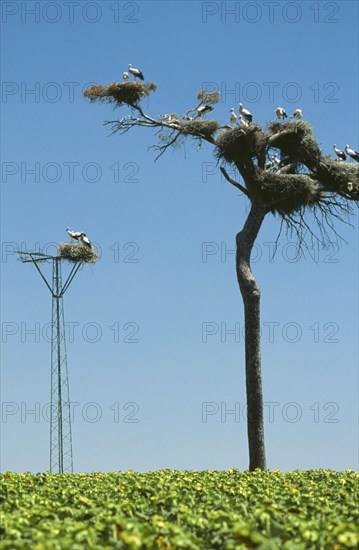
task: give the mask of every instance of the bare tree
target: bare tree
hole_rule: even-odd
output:
[[[263,129],[257,123],[224,125],[212,119],[202,119],[203,112],[209,112],[220,99],[219,93],[208,93],[202,89],[197,96],[197,105],[182,115],[174,114],[163,114],[156,118],[145,113],[141,105],[141,100],[157,87],[154,83],[145,84],[131,81],[89,88],[84,94],[90,101],[102,101],[130,108],[130,113],[116,121],[109,121],[113,131],[123,134],[135,127],[147,127],[155,130],[160,143],[153,146],[157,153],[156,161],[168,148],[179,146],[187,137],[211,143],[214,147],[214,156],[222,163],[221,170],[227,181],[243,193],[250,202],[249,213],[242,230],[236,235],[236,265],[237,279],[244,303],[246,386],[248,416],[249,470],[266,468],[260,338],[260,289],[251,270],[250,259],[253,246],[265,216],[270,213],[281,218],[280,235],[283,228],[290,234],[296,236],[299,250],[316,240],[324,246],[333,239],[342,240],[335,227],[335,221],[348,223],[353,210],[353,203],[359,200],[359,172],[357,164],[332,159],[329,155],[324,155],[314,137],[312,126],[306,121],[291,119],[286,122],[269,122]],[[225,165],[235,167],[242,178],[243,183],[233,180],[226,171]],[[307,220],[307,214],[312,214],[313,221]]]

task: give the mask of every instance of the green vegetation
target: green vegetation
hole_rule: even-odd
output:
[[[254,548],[262,550],[293,550],[316,549],[335,550],[358,547],[358,501],[359,475],[351,470],[337,472],[328,470],[280,472],[268,471],[240,472],[231,468],[227,472],[217,471],[198,472],[165,470],[141,474],[136,472],[77,474],[19,474],[8,472],[1,475],[2,493],[1,549],[62,550],[102,549],[223,550]]]

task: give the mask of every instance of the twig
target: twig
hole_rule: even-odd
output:
[[[230,177],[226,171],[224,167],[220,167],[220,169],[222,173],[227,180],[229,182],[242,192],[248,197],[250,197],[249,193],[248,193],[247,189],[237,182]]]

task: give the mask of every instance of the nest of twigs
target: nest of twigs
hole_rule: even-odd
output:
[[[99,102],[105,102],[114,104],[117,108],[125,104],[131,106],[137,105],[140,101],[142,99],[150,94],[150,92],[155,91],[157,87],[155,83],[150,83],[146,84],[132,81],[130,82],[115,82],[107,86],[95,85],[85,91],[83,95],[92,102],[98,101]]]
[[[261,128],[257,124],[253,123],[245,129],[240,128],[228,129],[222,132],[216,139],[216,158],[223,159],[228,162],[233,162],[238,166],[247,165],[249,169],[252,165],[254,168],[253,159],[256,159],[256,164],[264,164],[266,148],[266,137]]]
[[[352,199],[359,200],[359,164],[340,161],[335,161],[331,159],[323,159],[319,164],[316,172],[318,176],[323,182],[327,190],[350,196]]]
[[[212,137],[214,133],[218,130],[219,126],[218,122],[214,120],[187,120],[183,119],[179,121],[179,126],[181,131],[183,135],[192,135],[198,137],[206,137],[204,138]]]
[[[268,206],[269,210],[282,216],[298,212],[304,207],[320,204],[326,193],[335,192],[355,201],[359,198],[359,168],[357,164],[335,161],[329,156],[324,156],[313,134],[312,126],[307,122],[292,120],[283,123],[271,122],[264,131],[257,125],[252,123],[246,128],[225,129],[216,139],[216,155],[218,159],[235,164],[242,176],[246,187],[251,198],[259,201],[264,205]],[[278,164],[276,164],[266,170],[266,164],[273,156],[276,151]]]
[[[92,246],[91,248],[85,245],[74,243],[61,243],[58,247],[58,251],[60,256],[70,262],[74,262],[95,263],[99,260],[99,257],[96,250]]]
[[[207,92],[206,89],[203,89],[199,91],[197,95],[197,99],[201,100],[201,104],[214,104],[219,102],[221,95],[220,97],[220,92],[216,91],[217,92]]]
[[[289,162],[295,162],[299,160],[309,167],[315,167],[321,159],[322,153],[314,136],[312,127],[310,123],[299,120],[290,120],[284,123],[272,122],[268,124],[268,128],[270,135],[269,144],[273,147],[280,149],[282,157],[286,157]]]
[[[305,174],[290,174],[270,173],[257,169],[255,173],[255,183],[256,189],[264,202],[269,205],[274,205],[270,209],[272,213],[276,212],[283,216],[298,211],[304,206],[314,205],[319,202],[324,195],[322,188],[316,182],[313,178]]]

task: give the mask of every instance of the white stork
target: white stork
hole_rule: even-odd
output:
[[[230,123],[232,127],[236,127],[237,117],[235,113],[234,108],[231,108],[229,112],[230,112]]]
[[[81,238],[82,232],[76,232],[72,231],[68,226],[66,230],[68,234],[72,239],[73,239],[77,241]]]
[[[298,110],[297,108],[293,114],[293,117],[296,119],[301,119],[302,117],[302,110],[298,108]]]
[[[82,244],[87,247],[91,249],[92,247],[91,243],[89,239],[85,233],[83,232],[82,231],[80,238]]]
[[[353,184],[352,182],[348,182],[347,186],[347,190],[350,194],[353,190]]]
[[[207,105],[200,105],[197,110],[198,116],[201,116],[213,110],[213,106]]]
[[[129,73],[126,71],[122,73],[124,74],[122,75],[124,80],[127,80],[129,77]]]
[[[275,168],[278,169],[281,161],[280,160],[277,154],[271,156],[270,160],[265,166],[265,170],[267,170],[267,171]]]
[[[265,170],[267,170],[267,171],[271,169],[271,167],[272,169],[274,164],[272,159],[272,157],[265,165]]]
[[[242,103],[239,103],[239,113],[246,121],[251,122],[252,122],[253,117],[251,113],[246,109],[243,107]]]
[[[345,152],[354,160],[358,162],[359,162],[359,153],[356,151],[350,148],[348,144],[345,147]]]
[[[177,115],[174,113],[170,114],[165,114],[162,116],[163,120],[167,123],[178,122]]]
[[[277,154],[273,155],[271,159],[273,163],[273,166],[277,166],[275,167],[279,168],[281,162]]]
[[[280,119],[285,120],[283,119],[288,117],[287,116],[285,109],[282,107],[278,107],[275,112],[278,119]]]
[[[139,69],[133,68],[131,64],[128,65],[128,71],[135,77],[135,81],[137,77],[138,78],[141,80],[144,80],[144,78],[143,74]]]
[[[344,152],[336,147],[335,143],[333,147],[335,153],[340,161],[344,161],[346,160],[346,156]]]
[[[240,115],[239,118],[239,126],[243,129],[247,129],[249,127],[249,123],[246,121],[242,115]]]

